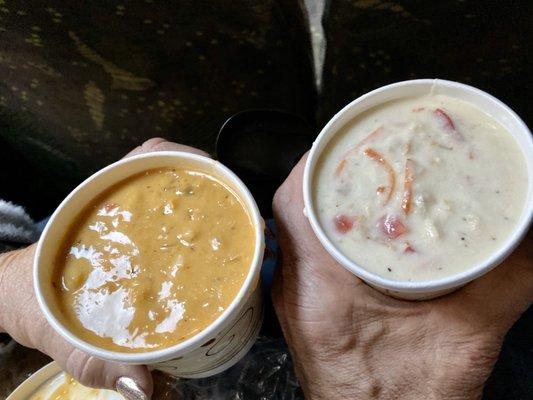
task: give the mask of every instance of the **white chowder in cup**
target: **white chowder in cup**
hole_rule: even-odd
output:
[[[425,298],[439,295],[464,284],[499,264],[519,242],[531,221],[531,180],[533,147],[529,130],[510,109],[493,97],[477,89],[454,82],[435,80],[418,80],[389,85],[359,98],[338,113],[326,126],[315,142],[307,162],[304,178],[304,196],[307,215],[315,232],[325,247],[341,264],[372,285],[393,295],[406,298]]]

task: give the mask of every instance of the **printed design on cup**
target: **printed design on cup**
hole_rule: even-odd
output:
[[[254,311],[257,312],[252,306],[243,313],[239,319],[233,326],[218,342],[216,340],[213,346],[211,346],[205,354],[208,357],[215,356],[224,352],[228,350],[230,346],[234,343],[236,336],[235,332],[244,331],[253,332],[253,329],[246,329],[250,327],[254,328],[253,327],[253,317]],[[242,338],[244,343],[251,338],[249,337]]]
[[[214,338],[209,340],[200,347],[206,347],[210,345],[214,342],[215,342],[216,339]]]
[[[262,324],[263,316],[263,308],[260,287],[253,293],[237,318],[230,324],[228,329],[222,331],[216,338],[208,340],[205,344],[190,353],[178,358],[152,365],[155,369],[177,376],[191,378],[209,376],[221,372],[235,364],[253,344]]]

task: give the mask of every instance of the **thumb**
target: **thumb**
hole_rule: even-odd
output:
[[[46,325],[41,343],[47,343],[41,351],[46,353],[51,357],[66,371],[74,378],[82,384],[89,387],[102,388],[116,390],[129,400],[145,400],[150,399],[153,392],[153,384],[151,375],[147,367],[143,365],[129,365],[106,361],[99,359],[71,346],[44,321]]]

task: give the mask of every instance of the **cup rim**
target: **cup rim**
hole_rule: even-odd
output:
[[[235,173],[221,163],[206,156],[180,151],[158,151],[133,156],[122,159],[103,168],[80,183],[60,204],[54,212],[45,227],[38,242],[33,267],[34,290],[40,307],[50,325],[65,339],[73,346],[89,354],[105,360],[133,364],[144,364],[165,361],[187,353],[199,347],[213,336],[219,333],[225,321],[233,315],[244,302],[251,292],[250,288],[259,277],[264,251],[264,223],[256,203],[250,191]],[[207,327],[195,335],[172,346],[157,350],[142,352],[122,352],[101,348],[79,338],[57,319],[48,306],[44,297],[41,283],[39,277],[41,269],[40,260],[43,246],[49,232],[57,217],[79,192],[83,188],[91,184],[95,178],[99,177],[122,165],[135,163],[148,158],[177,158],[181,160],[190,160],[213,168],[223,177],[228,179],[245,205],[254,226],[255,239],[253,256],[248,273],[239,291],[228,307]],[[126,174],[122,179],[128,178]]]
[[[63,372],[59,365],[54,360],[34,372],[16,387],[14,390],[5,400],[24,400],[28,398],[28,396],[33,395],[39,389],[41,389],[44,384],[53,379]]]
[[[352,110],[380,95],[388,91],[392,91],[402,87],[428,87],[431,91],[435,86],[448,87],[486,99],[497,107],[511,120],[519,127],[518,134],[524,136],[529,144],[526,148],[519,147],[527,162],[527,157],[533,157],[533,141],[531,133],[527,126],[513,110],[497,98],[475,87],[458,82],[440,79],[414,79],[395,83],[380,87],[357,98],[345,106],[331,118],[314,141],[305,165],[303,180],[304,211],[316,236],[329,254],[345,268],[363,280],[369,283],[385,289],[406,293],[416,293],[435,292],[462,286],[488,272],[498,265],[515,249],[527,232],[533,216],[533,202],[527,202],[532,190],[533,179],[532,172],[528,166],[528,191],[526,195],[526,203],[519,220],[512,232],[503,245],[483,261],[462,272],[438,279],[422,281],[398,281],[382,277],[365,269],[350,259],[341,252],[326,235],[317,218],[313,202],[312,190],[315,166],[327,144],[349,121],[369,108],[351,114]],[[409,97],[406,95],[395,98]],[[392,100],[392,97],[382,103]],[[483,106],[476,106],[483,110]],[[348,118],[345,122],[341,120]]]

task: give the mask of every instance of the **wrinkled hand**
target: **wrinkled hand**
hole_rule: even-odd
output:
[[[35,244],[24,249],[10,252],[0,255],[0,329],[10,334],[16,341],[25,346],[38,349],[53,358],[60,366],[83,384],[91,387],[115,389],[118,378],[125,377],[133,379],[149,398],[152,393],[152,378],[146,366],[127,365],[103,361],[88,355],[73,347],[51,328],[42,314],[36,299],[33,288],[32,269],[36,246]],[[197,149],[186,146],[168,142],[162,139],[154,138],[149,140],[129,153],[126,157],[153,151],[184,151],[204,155],[208,155]],[[136,400],[140,398],[129,396]]]
[[[308,399],[475,399],[481,396],[483,386],[499,353],[503,338],[512,325],[533,301],[533,237],[530,233],[519,248],[500,266],[486,275],[454,293],[438,299],[422,302],[401,301],[386,296],[369,287],[331,258],[315,236],[303,212],[302,178],[305,161],[304,157],[276,193],[273,204],[282,254],[282,264],[277,273],[272,294],[275,308],[294,360],[297,374]]]

